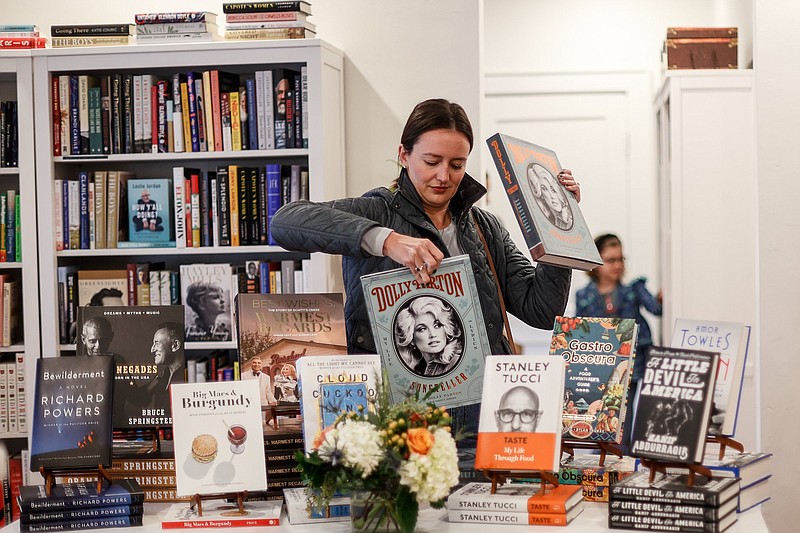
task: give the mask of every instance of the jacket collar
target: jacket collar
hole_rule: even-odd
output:
[[[467,211],[481,198],[487,193],[487,189],[476,180],[469,175],[465,174],[456,193],[450,203],[450,209],[454,219],[458,219],[462,213]],[[397,194],[401,195],[413,204],[424,213],[424,209],[419,195],[408,174],[406,169],[402,169],[397,181]]]

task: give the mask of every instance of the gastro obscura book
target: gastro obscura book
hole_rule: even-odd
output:
[[[57,357],[37,359],[37,364],[34,399],[34,414],[31,445],[31,471],[38,471],[41,466],[50,469],[108,466],[111,460],[112,428],[112,390],[114,379],[114,360],[110,357]]]
[[[362,276],[362,285],[376,347],[382,358],[382,366],[387,371],[391,385],[390,395],[393,402],[399,402],[409,394],[419,392],[422,397],[438,384],[439,389],[430,396],[430,401],[442,408],[481,402],[481,388],[485,357],[490,351],[471,263],[467,255],[444,258],[428,287],[423,287],[406,267],[369,275]]]
[[[535,261],[589,271],[602,263],[591,233],[573,195],[562,186],[557,177],[562,168],[554,151],[498,132],[487,140],[489,150],[532,257]]]

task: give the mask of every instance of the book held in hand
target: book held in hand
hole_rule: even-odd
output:
[[[740,323],[681,319],[676,319],[671,345],[678,348],[712,351],[718,351],[720,355],[713,397],[713,409],[708,431],[709,435],[720,435],[733,436],[735,432],[750,338],[751,328]]]
[[[566,364],[565,386],[562,410],[562,437],[566,439],[619,443],[622,439],[622,426],[626,416],[627,408],[626,402],[632,369],[638,328],[634,319],[585,317],[560,317],[556,318],[551,344],[550,353],[562,357]]]
[[[398,402],[409,394],[419,393],[423,396],[438,386],[428,399],[440,407],[451,407],[481,402],[481,387],[485,358],[490,352],[484,321],[471,263],[467,254],[443,260],[427,287],[422,286],[406,267],[363,276],[361,280],[375,345],[391,383],[390,396],[393,402]]]
[[[645,459],[692,464],[700,462],[703,457],[713,398],[713,393],[718,357],[718,353],[653,346],[648,355],[644,376],[637,394],[638,403],[633,424],[630,455]]]
[[[558,180],[558,175],[562,168],[554,151],[532,143],[497,132],[487,140],[491,156],[534,261],[588,271],[603,264],[583,215],[575,198]]]
[[[561,417],[565,367],[563,359],[551,356],[507,356],[493,355],[486,358],[486,367],[483,383],[483,393],[478,431],[475,465],[476,470],[501,470],[517,472],[532,471],[558,472],[561,455]]]
[[[112,429],[112,389],[114,381],[114,360],[110,357],[56,357],[37,359],[34,395],[34,412],[31,443],[31,471],[38,471],[41,466],[48,469],[73,468],[96,468],[100,465],[108,466],[111,461]]]

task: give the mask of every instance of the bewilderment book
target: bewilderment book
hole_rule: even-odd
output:
[[[430,395],[430,401],[441,407],[450,407],[480,402],[485,357],[490,353],[484,320],[470,260],[466,254],[443,260],[427,287],[422,286],[406,267],[363,276],[361,280],[375,345],[382,358],[382,366],[389,374],[391,386],[389,393],[393,402],[399,402],[410,393],[426,394],[434,387],[440,387]]]
[[[671,345],[677,348],[718,351],[720,355],[714,391],[713,410],[708,431],[710,435],[720,435],[733,436],[735,432],[750,338],[751,328],[740,323],[729,322],[676,319]]]
[[[603,264],[590,231],[574,196],[561,185],[557,177],[562,168],[554,151],[532,143],[503,134],[498,133],[486,140],[502,183],[534,261],[588,271]]]
[[[565,364],[562,358],[547,356],[505,356],[493,355],[486,358],[486,364],[476,450],[475,470],[545,471],[558,472],[561,454],[561,409],[564,387]]]
[[[622,439],[622,428],[627,412],[626,402],[633,365],[638,328],[634,319],[583,317],[556,317],[549,353],[562,357],[566,364],[565,386],[562,410],[562,438],[588,441],[620,443]]]
[[[140,485],[134,479],[122,479],[106,485],[98,493],[96,482],[91,482],[68,484],[54,484],[49,495],[46,493],[44,485],[21,486],[20,490],[19,503],[21,512],[26,513],[50,510],[107,507],[122,505],[135,505],[144,503],[144,494]]]
[[[114,360],[109,357],[57,357],[37,359],[31,446],[30,471],[38,471],[41,466],[49,469],[70,468],[95,468],[99,465],[109,466],[111,459],[112,431],[112,389],[114,381]]]
[[[711,411],[718,353],[653,346],[648,355],[644,376],[637,392],[637,407],[634,418],[630,448],[630,455],[646,459],[692,464],[700,462],[703,457]]]
[[[281,500],[259,501],[253,501],[249,500],[244,502],[244,510],[240,511],[236,502],[229,503],[219,502],[207,503],[203,505],[202,516],[198,515],[197,507],[189,503],[175,503],[167,511],[161,522],[161,529],[215,528],[276,526],[280,525],[280,517],[282,504]]]
[[[96,518],[87,518],[50,522],[29,523],[21,522],[19,526],[20,531],[25,532],[70,531],[89,529],[96,529],[141,526],[144,518],[140,515],[118,516],[107,516]]]

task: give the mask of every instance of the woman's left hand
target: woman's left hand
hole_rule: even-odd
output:
[[[581,196],[580,183],[576,181],[572,175],[572,171],[568,169],[562,169],[558,174],[558,178],[560,183],[569,191],[575,196],[577,202],[580,202]]]

